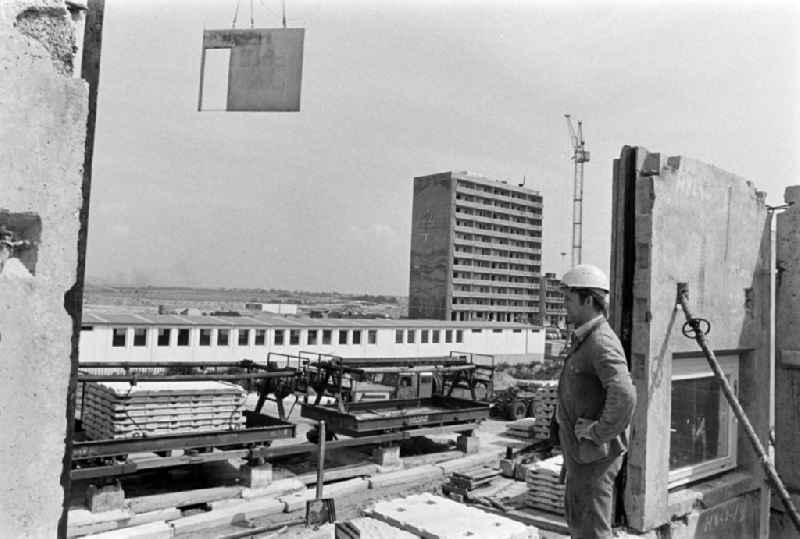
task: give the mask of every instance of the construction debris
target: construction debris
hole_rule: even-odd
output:
[[[469,493],[481,487],[485,487],[495,478],[499,475],[499,470],[490,468],[486,466],[460,472],[454,472],[450,477],[449,483],[442,485],[442,492],[459,501],[463,501],[468,498]]]
[[[141,382],[135,385],[124,382],[95,382],[87,384],[84,399],[83,426],[90,439],[116,439],[217,430],[231,430],[245,428],[244,409],[245,391],[239,386],[230,383],[211,381],[186,381],[182,382]]]

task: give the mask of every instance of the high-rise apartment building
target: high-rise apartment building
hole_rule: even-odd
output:
[[[428,318],[463,321],[470,320],[520,322],[541,324],[539,291],[541,274],[542,197],[539,192],[464,172],[447,172],[414,178],[410,274],[409,313],[410,318]]]
[[[560,329],[566,329],[566,310],[564,304],[564,294],[561,288],[561,280],[557,277],[555,273],[545,273],[541,281],[541,292],[540,290],[541,302],[542,324],[546,327],[556,327]]]

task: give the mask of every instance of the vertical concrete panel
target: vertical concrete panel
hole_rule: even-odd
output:
[[[449,320],[451,291],[448,286],[452,262],[452,247],[453,220],[451,208],[453,203],[454,182],[449,173],[415,178],[412,217],[412,228],[410,265],[409,318],[425,318]]]
[[[637,160],[634,276],[627,285],[633,287],[632,354],[632,373],[639,397],[633,424],[625,503],[631,525],[642,532],[669,522],[667,500],[670,432],[671,378],[674,352],[698,352],[696,343],[682,335],[683,313],[675,309],[677,282],[688,282],[694,315],[710,319],[713,328],[709,337],[713,349],[745,349],[740,364],[740,395],[742,403],[762,440],[767,438],[769,395],[763,388],[769,386],[769,226],[763,197],[750,182],[712,166],[681,157],[664,158],[639,148]],[[753,459],[744,435],[739,433],[740,466],[758,476],[762,472]]]
[[[776,467],[787,488],[795,494],[800,494],[800,340],[800,186],[788,187],[785,193],[785,202],[795,204],[777,217],[777,229],[776,264],[778,273],[776,279],[776,327],[775,418],[776,445],[775,450]]]
[[[5,473],[0,491],[0,534],[4,537],[56,537],[65,494],[61,485],[67,428],[67,402],[73,322],[64,307],[64,296],[76,281],[78,231],[83,173],[88,91],[86,83],[72,76],[76,46],[75,29],[63,1],[23,0],[0,3],[0,125],[0,177],[2,181],[1,209],[10,214],[24,213],[39,216],[41,228],[34,273],[29,279],[0,274],[0,455],[0,468]]]

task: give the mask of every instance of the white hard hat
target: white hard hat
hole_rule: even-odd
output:
[[[594,265],[586,264],[582,264],[574,267],[564,274],[561,281],[564,286],[571,288],[589,288],[600,289],[607,293],[610,292],[609,281],[604,272]]]

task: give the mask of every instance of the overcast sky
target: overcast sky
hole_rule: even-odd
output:
[[[203,28],[230,28],[236,0],[106,0],[87,264],[88,279],[115,283],[331,290],[406,295],[408,287],[412,177],[437,172],[461,169],[528,185],[544,196],[543,269],[561,274],[566,268],[571,238],[572,162],[564,112],[582,120],[591,160],[585,168],[584,261],[609,268],[612,161],[626,143],[666,154],[694,157],[745,177],[768,193],[768,203],[781,203],[784,186],[800,183],[800,8],[796,2],[600,2],[287,0],[288,26],[306,28],[301,107],[300,113],[196,112]],[[255,27],[280,26],[280,0],[254,0]],[[249,27],[250,1],[241,0],[237,28]]]

